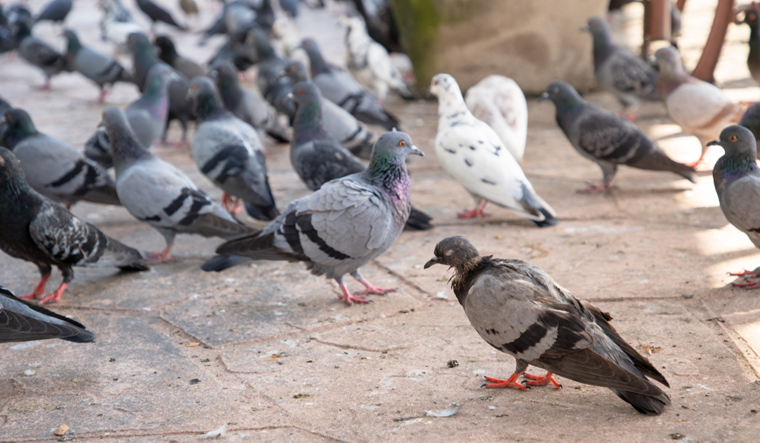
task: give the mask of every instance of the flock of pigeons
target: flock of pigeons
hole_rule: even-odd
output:
[[[142,95],[124,109],[108,108],[83,152],[56,138],[37,131],[29,114],[1,100],[0,147],[0,248],[9,255],[36,264],[42,277],[33,292],[19,299],[0,286],[0,342],[60,338],[76,342],[91,342],[95,336],[78,323],[23,300],[41,298],[40,304],[59,301],[78,266],[103,266],[138,272],[169,259],[176,234],[193,234],[226,239],[201,269],[218,272],[248,260],[281,260],[305,263],[312,273],[336,280],[346,303],[368,303],[367,295],[394,291],[368,283],[358,269],[387,250],[405,229],[432,229],[432,218],[411,205],[407,155],[424,155],[399,128],[399,120],[383,108],[389,91],[414,99],[384,46],[372,39],[360,17],[344,17],[349,72],[326,62],[313,38],[300,39],[288,16],[277,17],[270,0],[238,0],[225,4],[215,23],[204,32],[203,41],[219,33],[227,40],[204,66],[179,54],[169,36],[157,36],[152,43],[118,0],[101,0],[103,37],[132,54],[132,70],[81,43],[73,30],[64,30],[68,51],[63,55],[31,33],[38,20],[64,21],[72,0],[55,0],[35,19],[22,4],[0,9],[0,48],[10,50],[42,70],[47,79],[64,70],[78,72],[99,86],[101,103],[114,82],[133,82]],[[521,261],[480,256],[474,246],[461,236],[441,240],[425,268],[439,263],[455,269],[451,285],[476,331],[492,346],[517,358],[516,370],[508,380],[488,379],[490,388],[552,384],[561,387],[552,374],[611,389],[642,414],[660,414],[671,399],[649,379],[668,386],[666,379],[613,329],[609,315],[570,294],[541,269]],[[671,118],[705,145],[720,144],[727,153],[714,167],[715,184],[725,216],[760,248],[760,218],[752,209],[760,193],[755,134],[742,126],[730,126],[742,119],[742,109],[714,86],[686,75],[675,47],[661,48],[655,54],[658,71],[612,41],[606,21],[592,17],[585,28],[594,36],[594,68],[599,84],[622,101],[625,117],[585,102],[574,88],[563,82],[552,83],[541,97],[555,103],[557,123],[575,149],[601,167],[604,181],[582,192],[608,191],[619,165],[672,172],[694,182],[695,167],[675,162],[631,122],[642,100],[663,100]],[[503,207],[544,228],[558,223],[555,211],[539,196],[519,166],[526,146],[527,108],[524,95],[513,80],[490,75],[463,96],[455,79],[446,73],[434,76],[428,91],[438,99],[439,121],[434,147],[444,169],[473,195],[477,206],[458,215],[463,218],[482,217],[489,202]],[[155,228],[165,238],[165,249],[145,255],[107,236],[67,210],[79,201],[123,206],[134,218]],[[172,120],[180,121],[186,143],[188,122],[195,121],[191,151],[199,170],[223,191],[222,203],[216,202],[179,169],[148,151],[152,145],[166,141],[166,129]],[[281,212],[269,185],[264,149],[265,138],[290,143],[291,165],[312,194],[289,203]],[[136,0],[151,20],[186,29],[152,0]],[[250,217],[270,223],[262,230],[252,229],[234,216],[244,209]],[[53,266],[62,270],[63,282],[49,295],[45,288]],[[752,129],[760,128],[760,108],[752,106],[742,120]],[[242,87],[238,80],[255,64],[257,88]],[[353,295],[343,279],[347,273],[365,288]],[[742,287],[757,288],[760,275],[747,271]],[[280,1],[280,7],[295,16],[298,3]],[[543,376],[524,373],[529,364],[548,370]],[[366,125],[380,126],[389,131],[376,139]]]

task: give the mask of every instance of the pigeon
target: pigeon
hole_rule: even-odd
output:
[[[641,169],[673,172],[693,182],[697,181],[694,168],[676,162],[669,158],[666,153],[634,125],[622,117],[583,100],[573,87],[563,82],[553,82],[540,97],[540,101],[550,99],[556,105],[556,122],[575,149],[583,156],[597,163],[603,171],[603,182],[598,185],[592,185],[587,189],[578,191],[584,193],[595,193],[609,190],[619,165],[625,165]]]
[[[201,265],[204,271],[220,271],[247,258],[255,260],[283,260],[304,262],[314,275],[323,275],[337,281],[341,290],[340,298],[349,304],[369,302],[363,294],[384,294],[392,290],[374,286],[362,277],[358,269],[383,253],[396,241],[410,213],[410,185],[405,162],[409,154],[423,155],[406,133],[389,131],[378,139],[368,169],[327,183],[314,193],[290,203],[287,209],[261,232],[222,244],[216,251],[220,255]],[[367,289],[356,295],[351,295],[343,279],[345,274],[350,274]]]
[[[45,197],[69,207],[79,201],[85,201],[103,204],[120,205],[114,182],[103,167],[85,157],[64,141],[38,132],[28,113],[20,109],[11,109],[5,113],[5,120],[8,127],[0,141],[0,145],[10,149],[21,163],[26,180],[33,189]]]
[[[750,30],[750,37],[748,42],[749,48],[749,52],[747,62],[747,66],[753,78],[756,82],[760,83],[760,17],[758,17],[759,11],[755,9],[751,9],[746,12],[743,22],[749,26]]]
[[[67,51],[65,55],[67,66],[71,69],[80,73],[97,84],[100,89],[100,94],[97,102],[102,103],[107,95],[110,91],[104,87],[107,85],[112,85],[117,82],[132,82],[132,76],[124,67],[115,60],[111,58],[82,45],[74,31],[67,29],[63,32],[67,40]]]
[[[0,54],[6,53],[15,50],[15,36],[13,30],[8,26],[6,24],[0,23]]]
[[[484,217],[486,205],[490,202],[508,209],[542,227],[554,226],[557,222],[554,210],[542,199],[538,196],[515,159],[504,146],[492,128],[472,115],[465,103],[456,80],[448,74],[438,74],[433,77],[429,91],[438,98],[438,109],[439,119],[435,143],[436,152],[444,170],[467,189],[477,201],[477,208],[459,213],[459,218]]]
[[[46,80],[41,89],[51,89],[50,81],[53,76],[58,74],[63,71],[69,70],[64,56],[59,52],[46,43],[31,35],[31,27],[24,20],[17,22],[17,31],[15,36],[18,52],[23,59],[42,70],[45,76]]]
[[[516,381],[521,376],[526,377],[525,385],[534,386],[552,384],[558,388],[562,386],[555,380],[554,373],[581,383],[609,388],[641,414],[658,415],[671,403],[669,396],[653,383],[650,379],[669,387],[667,380],[651,363],[622,338],[610,323],[612,317],[589,303],[578,299],[558,284],[542,269],[517,259],[502,259],[479,255],[475,247],[463,236],[444,238],[436,245],[433,258],[423,265],[426,269],[438,263],[455,269],[450,285],[473,327],[486,342],[498,350],[513,356],[516,360],[515,371],[507,380],[486,377],[486,388],[517,388],[525,391],[526,387]],[[524,372],[530,364],[545,369],[547,373],[541,376]]]
[[[658,79],[658,87],[670,116],[684,131],[697,137],[703,147],[701,157],[691,166],[696,166],[702,162],[707,149],[706,143],[718,137],[722,129],[728,126],[739,122],[743,112],[742,108],[731,100],[716,86],[686,74],[683,68],[680,56],[677,50],[672,47],[662,47],[655,52],[655,59],[660,71]]]
[[[365,126],[347,111],[331,101],[325,99],[320,95],[320,101],[324,126],[327,133],[332,139],[336,140],[355,155],[364,159],[369,159],[374,142],[374,136],[367,130]],[[308,76],[304,65],[297,61],[292,61],[284,66],[284,72],[293,84],[308,81]]]
[[[739,125],[726,127],[721,133],[719,139],[709,142],[708,145],[722,146],[726,153],[716,163],[713,170],[714,185],[719,199],[721,209],[728,221],[738,229],[746,234],[756,247],[760,248],[760,214],[756,209],[760,203],[760,169],[756,163],[757,153],[757,144],[751,131],[744,127]],[[755,289],[760,287],[760,267],[752,271],[746,271],[730,275],[744,277],[744,282],[735,282],[733,286]]]
[[[174,43],[171,38],[165,35],[160,35],[155,38],[155,45],[159,50],[159,58],[178,72],[190,80],[194,79],[195,77],[207,75],[206,69],[189,59],[181,56],[177,53]]]
[[[594,72],[597,81],[602,88],[617,97],[624,107],[622,114],[629,120],[634,120],[637,115],[637,111],[643,100],[652,101],[657,101],[661,100],[657,85],[658,73],[652,66],[625,48],[617,46],[612,40],[611,32],[606,21],[598,17],[593,17],[588,20],[587,24],[582,30],[590,32],[593,39],[593,50]]]
[[[259,90],[263,96],[278,112],[287,116],[292,121],[296,110],[294,102],[287,99],[288,94],[290,94],[294,83],[285,73],[285,68],[288,63],[288,61],[278,56],[275,52],[271,44],[264,34],[257,30],[253,30],[252,35],[256,44],[256,52],[260,56],[261,60],[258,66],[258,71],[256,81]]]
[[[0,147],[0,205],[3,209],[3,215],[0,219],[0,248],[10,256],[32,262],[38,267],[42,278],[33,293],[21,298],[39,298],[45,294],[45,284],[51,273],[51,266],[59,267],[64,279],[57,290],[43,298],[40,303],[59,301],[63,292],[74,277],[73,266],[105,267],[116,267],[128,271],[143,271],[148,269],[139,252],[105,235],[94,226],[79,219],[62,207],[44,198],[30,187],[26,180],[20,162],[12,152]]]
[[[142,33],[144,29],[135,22],[131,13],[125,8],[121,4],[119,0],[99,0],[98,3],[104,14],[100,22],[101,34],[102,41],[109,41],[115,45],[120,52],[127,53],[127,44],[128,36],[133,33]]]
[[[243,89],[238,82],[237,69],[230,63],[225,63],[215,68],[211,74],[217,85],[225,107],[237,117],[255,128],[263,134],[265,133],[280,143],[288,143],[290,139],[285,128],[278,122],[276,113],[257,90]]]
[[[752,132],[755,137],[756,141],[760,139],[760,101],[749,106],[743,115],[740,121],[739,125],[743,126],[747,128]],[[0,111],[3,109],[0,105]]]
[[[510,78],[499,75],[490,75],[482,80],[477,84],[468,89],[465,95],[465,102],[468,108],[476,118],[485,122],[496,132],[503,144],[515,158],[518,162],[522,161],[525,149],[527,137],[528,115],[527,103],[523,92],[516,82]]]
[[[103,120],[112,145],[117,192],[124,206],[135,218],[148,224],[158,231],[165,238],[166,246],[163,251],[148,253],[148,262],[159,263],[177,258],[169,256],[176,234],[196,234],[208,237],[214,236],[230,239],[253,231],[234,219],[217,203],[195,185],[187,176],[174,166],[160,159],[143,148],[136,139],[122,111],[115,108],[108,108],[103,113]]]
[[[393,63],[387,50],[383,46],[371,39],[367,32],[365,24],[362,18],[358,17],[343,16],[340,20],[341,24],[346,27],[346,35],[345,39],[348,69],[359,79],[365,79],[365,85],[370,86],[382,107],[390,89],[397,91],[402,97],[408,100],[415,98],[405,83],[400,72]]]
[[[5,116],[6,112],[12,109],[12,106],[7,101],[0,97],[0,116],[3,116],[0,119],[0,140],[2,140],[5,132],[8,126],[7,122],[5,122]]]
[[[246,72],[252,66],[258,63],[261,58],[258,52],[254,46],[254,40],[252,30],[241,40],[234,40],[230,39],[218,49],[217,53],[205,63],[211,68],[230,62],[234,64],[236,68],[241,72]]]
[[[291,164],[299,177],[310,190],[315,191],[328,181],[364,171],[365,167],[355,156],[328,134],[323,123],[321,105],[325,102],[322,98],[317,87],[311,82],[301,82],[294,85],[292,95],[299,107],[293,124],[294,136],[291,146],[290,155]],[[407,228],[417,230],[427,230],[433,227],[430,216],[412,206],[411,211],[406,223]]]
[[[238,204],[229,196],[244,200],[247,213],[258,220],[272,220],[279,214],[268,181],[268,175],[261,141],[255,129],[226,109],[213,82],[208,77],[198,77],[192,81],[190,94],[195,104],[198,121],[192,144],[192,153],[198,167],[213,183],[224,191],[223,204],[231,213]]]
[[[309,57],[313,81],[320,89],[323,96],[347,110],[359,120],[365,123],[379,125],[389,130],[399,127],[399,120],[387,112],[373,96],[361,87],[351,74],[337,67],[328,64],[323,58],[316,43],[313,39],[304,39],[302,45]]]
[[[177,74],[166,65],[162,63],[153,66],[149,72],[145,91],[141,97],[130,104],[124,111],[126,118],[138,141],[144,148],[149,149],[161,136],[166,125],[169,108],[168,85],[172,80],[177,78]],[[100,123],[95,133],[85,143],[85,156],[98,163],[105,168],[110,168],[113,163],[110,141],[104,126]]]
[[[135,0],[141,11],[151,20],[151,29],[155,29],[156,22],[163,22],[185,32],[186,27],[178,23],[169,12],[151,0]]]
[[[94,342],[95,334],[88,330],[80,323],[41,307],[37,306],[18,298],[9,290],[0,285],[0,343],[21,342],[48,339],[59,339],[76,343],[85,343]]]
[[[63,23],[73,7],[73,0],[53,0],[49,2],[35,19],[34,23],[42,21],[50,21],[56,23]]]

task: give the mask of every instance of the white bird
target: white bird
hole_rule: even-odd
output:
[[[470,192],[477,201],[477,207],[459,214],[459,218],[472,218],[485,215],[485,207],[490,202],[511,210],[519,215],[532,221],[540,227],[552,226],[557,223],[555,211],[542,199],[538,196],[516,160],[505,147],[494,130],[484,122],[475,118],[467,108],[456,80],[448,74],[438,74],[432,78],[430,92],[439,99],[439,120],[435,143],[436,153],[444,169]]]
[[[492,127],[511,154],[521,163],[526,145],[528,121],[528,113],[527,104],[524,93],[513,79],[499,75],[490,75],[468,90],[465,95],[465,103],[475,117],[485,122]]]

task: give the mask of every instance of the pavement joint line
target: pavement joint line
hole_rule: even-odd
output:
[[[320,339],[316,337],[310,337],[310,341],[314,341],[324,345],[336,347],[342,349],[347,349],[378,353],[386,353],[392,350],[403,350],[410,349],[407,347],[398,347],[390,349],[376,349],[353,345],[337,343],[332,342]]]
[[[374,265],[400,280],[407,285],[421,293],[426,295],[432,298],[433,294],[425,290],[415,283],[411,281],[406,277],[394,271],[376,260],[372,260],[373,265]],[[427,301],[426,299],[422,301]]]
[[[738,348],[738,352],[730,346],[726,346],[725,342],[720,343],[729,350],[744,367],[744,372],[755,377],[749,382],[755,382],[760,381],[760,357],[741,335],[736,332],[733,328],[728,327],[725,323],[730,321],[730,319],[723,322],[702,320],[689,311],[688,306],[686,308],[689,313],[702,323],[707,325],[712,328],[720,330],[730,338],[732,343]],[[719,317],[704,301],[700,301],[699,305],[702,309],[703,313],[707,314],[704,319],[713,319]]]

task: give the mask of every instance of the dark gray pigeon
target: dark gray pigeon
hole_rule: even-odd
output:
[[[30,186],[45,197],[69,207],[79,201],[116,205],[120,204],[116,191],[114,182],[101,166],[85,157],[71,146],[63,141],[38,132],[28,114],[20,109],[12,109],[5,113],[5,120],[8,127],[0,141],[0,145],[12,150],[21,163],[26,179]]]
[[[48,339],[58,339],[78,343],[86,343],[94,341],[96,335],[87,329],[80,323],[41,307],[35,305],[18,298],[9,290],[0,285],[0,343],[21,342]]]
[[[221,237],[227,240],[253,231],[237,221],[217,203],[195,185],[187,176],[174,166],[160,159],[143,148],[136,139],[122,111],[115,108],[109,108],[103,112],[104,122],[112,148],[116,177],[116,188],[123,205],[135,218],[148,224],[158,231],[165,238],[166,246],[163,251],[148,254],[149,262],[158,263],[174,258],[169,256],[176,234],[196,234],[208,237]]]
[[[385,252],[398,238],[410,213],[410,185],[405,160],[409,154],[424,155],[413,145],[409,136],[401,132],[389,132],[378,138],[368,170],[328,182],[311,195],[292,202],[282,214],[259,233],[225,243],[216,250],[219,255],[201,266],[204,271],[220,271],[247,258],[255,260],[280,260],[304,262],[314,275],[324,275],[337,281],[341,290],[341,298],[349,304],[369,302],[363,294],[385,294],[388,289],[373,286],[360,275],[359,268]],[[349,274],[367,288],[357,295],[351,295],[343,279],[345,274]]]
[[[388,130],[399,129],[399,120],[384,110],[375,97],[361,87],[349,72],[328,64],[323,58],[316,43],[313,39],[304,39],[302,45],[309,57],[313,82],[317,85],[325,98],[332,101],[348,111],[359,120],[369,124],[380,125]]]
[[[50,21],[56,23],[63,23],[73,7],[73,0],[53,0],[49,2],[35,19],[35,23],[42,21]]]
[[[597,163],[603,171],[603,182],[580,191],[584,193],[594,193],[608,191],[620,164],[646,170],[667,171],[675,173],[693,182],[696,181],[694,168],[674,161],[658,146],[634,125],[623,118],[615,114],[583,100],[573,87],[563,82],[553,82],[541,96],[540,100],[550,99],[555,104],[557,124],[575,149],[583,156]]]
[[[151,30],[155,31],[156,22],[163,22],[184,31],[187,30],[185,26],[178,23],[167,10],[150,0],[136,0],[136,2],[141,11],[151,20]]]
[[[53,76],[58,74],[63,71],[68,70],[65,57],[59,52],[49,45],[31,34],[31,27],[23,20],[17,23],[17,29],[15,38],[18,52],[23,59],[42,70],[45,76],[46,80],[41,89],[50,89],[50,80]]]
[[[237,201],[232,200],[236,198],[244,200],[247,213],[258,220],[272,220],[279,214],[269,185],[267,169],[261,141],[255,128],[238,118],[225,108],[213,82],[208,77],[198,77],[192,81],[190,93],[195,102],[198,121],[192,144],[192,153],[198,167],[213,183],[224,191],[223,204],[229,212],[236,212]]]
[[[598,83],[603,89],[617,97],[624,107],[623,114],[628,120],[634,120],[637,115],[637,111],[642,101],[660,101],[661,97],[657,85],[657,71],[649,64],[625,48],[617,46],[612,40],[610,29],[606,21],[598,17],[592,17],[583,29],[590,32],[593,38],[594,73]]]
[[[716,163],[713,170],[714,185],[719,199],[721,209],[728,221],[738,229],[746,234],[756,247],[760,248],[760,194],[760,167],[756,164],[757,152],[757,146],[754,135],[746,128],[742,126],[729,126],[722,131],[718,140],[712,141],[706,144],[724,147],[725,153]],[[760,267],[752,271],[747,271],[730,274],[736,276],[744,277],[744,282],[733,282],[733,286],[751,289],[760,288]]]
[[[651,363],[623,339],[609,322],[612,318],[591,304],[577,299],[540,268],[516,259],[500,259],[489,256],[480,256],[474,246],[464,237],[449,237],[436,244],[433,258],[424,265],[426,269],[438,263],[455,269],[450,285],[473,327],[486,342],[498,350],[516,358],[515,372],[506,380],[487,377],[487,388],[517,388],[525,391],[526,387],[516,381],[521,376],[526,378],[525,384],[535,386],[550,384],[561,387],[555,379],[554,373],[579,382],[608,388],[642,414],[658,415],[671,403],[668,395],[651,382],[648,377],[668,387],[668,382]],[[543,377],[525,372],[529,364],[549,371]]]
[[[140,271],[148,269],[139,252],[105,235],[91,224],[82,221],[60,206],[45,199],[31,188],[26,181],[19,160],[8,150],[0,147],[0,205],[3,209],[3,215],[0,219],[0,248],[10,256],[31,262],[38,266],[41,276],[41,281],[32,293],[21,298],[37,298],[45,295],[45,284],[50,276],[53,265],[59,268],[64,278],[57,290],[43,298],[40,303],[59,301],[63,292],[74,277],[73,266],[103,267],[117,267],[123,270]]]
[[[67,64],[70,69],[80,73],[97,84],[100,89],[100,94],[97,102],[102,103],[107,95],[110,91],[104,87],[108,85],[112,87],[115,82],[132,82],[132,76],[125,68],[112,58],[95,51],[81,44],[75,32],[69,29],[65,29],[64,34],[67,40],[67,51],[65,55]]]
[[[12,109],[12,106],[7,101],[0,97],[0,140],[3,140],[3,135],[9,125],[5,121],[5,116],[6,112]]]
[[[267,37],[261,32],[251,31],[257,45],[256,52],[261,56],[261,61],[258,65],[257,78],[257,87],[266,100],[280,113],[287,116],[292,121],[296,111],[294,103],[286,98],[290,94],[294,82],[288,76],[284,75],[285,66],[288,64],[288,60],[282,58],[277,55]]]
[[[154,44],[159,50],[159,58],[190,80],[194,79],[195,77],[207,75],[207,70],[203,67],[188,58],[181,56],[177,51],[173,41],[167,35],[160,35],[155,38]]]

